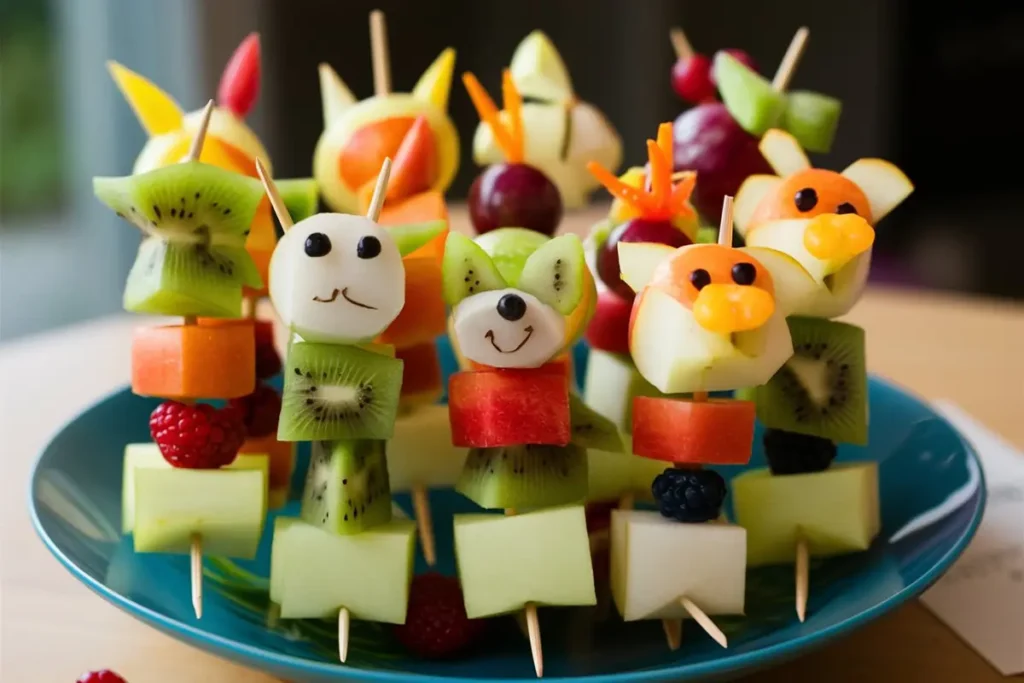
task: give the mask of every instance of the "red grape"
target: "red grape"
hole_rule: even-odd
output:
[[[472,225],[479,234],[503,227],[522,227],[553,236],[561,220],[563,209],[559,190],[543,172],[526,164],[501,163],[489,166],[480,174],[471,186],[468,201]]]
[[[666,244],[677,248],[691,244],[691,239],[669,221],[652,221],[638,218],[626,222],[616,227],[609,235],[598,255],[598,275],[608,288],[624,299],[632,300],[635,295],[631,288],[621,279],[617,246],[619,242],[642,242]]]
[[[700,54],[694,54],[688,58],[677,60],[672,69],[671,76],[671,84],[677,95],[685,101],[694,104],[698,104],[715,97],[716,89],[712,79],[712,66],[711,61],[707,56]]]

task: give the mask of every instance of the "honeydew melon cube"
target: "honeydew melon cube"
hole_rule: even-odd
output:
[[[453,446],[450,422],[447,405],[428,405],[399,416],[395,424],[394,435],[387,445],[387,457],[389,477],[392,493],[405,492],[418,485],[428,488],[454,487],[459,478],[469,449]]]
[[[280,618],[332,618],[344,606],[355,619],[397,624],[404,624],[413,568],[415,537],[415,523],[399,519],[356,535],[336,535],[297,519],[277,518],[275,522],[271,560],[270,599],[280,605]]]
[[[455,553],[468,617],[472,619],[517,612],[530,602],[543,606],[592,606],[596,604],[596,594],[584,508],[579,506],[553,508],[512,516],[484,515],[456,515],[455,520]]]
[[[629,356],[591,349],[589,356],[583,396],[585,403],[598,413],[612,421],[622,433],[631,433],[633,398],[637,396],[658,396],[663,395],[639,373]]]
[[[660,461],[633,455],[629,437],[625,437],[626,453],[619,453],[592,449],[588,450],[588,501],[606,501],[618,499],[625,495],[632,495],[639,500],[652,500],[651,486],[655,477],[662,473],[670,464]]]
[[[624,621],[688,618],[688,614],[679,599],[686,596],[709,615],[740,615],[744,613],[746,566],[746,531],[740,526],[724,523],[687,524],[668,519],[653,511],[613,510],[611,522],[611,569],[610,576],[613,599]]]
[[[805,539],[811,556],[826,557],[866,550],[880,531],[880,514],[877,463],[838,464],[825,471],[798,475],[774,475],[767,469],[748,470],[731,481],[735,520],[748,530],[748,563],[753,566],[794,563],[798,534]]]
[[[192,535],[201,535],[204,554],[246,559],[255,557],[262,533],[267,504],[267,456],[256,456],[264,459],[261,469],[222,469],[208,470],[150,467],[134,469],[135,508],[134,545],[136,552],[189,553]]]

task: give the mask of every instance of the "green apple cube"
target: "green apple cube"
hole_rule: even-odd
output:
[[[641,457],[631,454],[631,444],[626,436],[627,453],[619,453],[592,449],[588,450],[588,501],[609,501],[618,499],[625,495],[631,495],[640,500],[652,500],[651,486],[655,477],[662,473],[671,463]]]
[[[842,109],[842,104],[838,99],[817,93],[804,91],[793,91],[788,93],[785,111],[782,118],[781,127],[795,137],[803,149],[810,152],[827,153],[832,145]]]
[[[172,467],[161,454],[156,443],[137,443],[128,445],[125,450],[123,465],[122,506],[122,533],[127,534],[132,533],[135,520],[135,471],[140,468],[172,469]],[[239,454],[236,458],[226,469],[256,470],[261,472],[269,482],[269,456],[260,454]]]
[[[588,535],[583,506],[551,508],[513,516],[485,515],[456,515],[455,520],[455,553],[468,617],[472,619],[516,612],[523,609],[528,602],[543,606],[592,606],[597,603]]]
[[[397,520],[356,535],[336,535],[294,518],[277,518],[275,522],[271,560],[270,601],[280,605],[280,617],[285,619],[334,617],[342,607],[348,609],[354,619],[397,624],[404,623],[413,568],[416,526],[409,520]]]
[[[785,94],[774,89],[772,83],[725,51],[721,51],[716,54],[713,68],[715,78],[723,103],[736,122],[746,131],[755,137],[759,137],[768,130],[776,126],[786,112],[787,98]]]
[[[724,523],[687,524],[668,519],[653,511],[613,510],[611,522],[611,569],[610,576],[613,599],[624,621],[689,618],[679,598],[687,597],[709,615],[740,615],[744,613],[746,569],[746,532],[742,527]]]
[[[591,349],[589,356],[583,399],[588,406],[614,423],[623,434],[631,433],[632,411],[633,398],[637,396],[657,396],[661,395],[637,370],[629,356]]]
[[[399,416],[395,424],[394,435],[387,445],[387,464],[392,493],[407,492],[416,486],[428,488],[440,488],[453,487],[458,480],[467,457],[468,449],[453,446],[448,408],[443,405],[429,405]]]
[[[136,552],[189,553],[192,535],[201,535],[204,554],[252,560],[255,555],[261,538],[266,511],[267,493],[266,464],[260,469],[216,469],[210,470],[152,467],[136,468],[134,472],[135,503],[134,544]]]
[[[734,508],[737,523],[745,527],[748,533],[748,563],[752,566],[793,563],[795,558],[798,535],[807,541],[810,556],[826,557],[866,550],[880,531],[880,514],[877,463],[837,464],[824,472],[793,475],[772,475],[768,469],[751,470],[734,478],[731,483]]]

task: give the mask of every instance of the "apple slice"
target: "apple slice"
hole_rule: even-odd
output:
[[[677,249],[665,244],[645,242],[630,243],[626,242],[619,242],[618,249],[621,277],[628,286],[638,293],[649,284],[658,266],[663,262]]]
[[[524,157],[527,163],[531,164],[550,176],[549,167],[556,167],[561,164],[560,153],[565,147],[569,130],[569,117],[564,108],[550,105],[527,102],[522,107],[522,120],[525,142]],[[473,159],[480,166],[505,162],[505,154],[498,145],[489,124],[481,123],[476,129],[473,140]],[[502,110],[498,115],[504,125],[509,126],[508,112]]]
[[[875,158],[864,158],[854,162],[842,172],[843,176],[855,183],[864,193],[870,204],[873,223],[877,223],[907,198],[914,191],[914,185],[900,169],[890,162]]]
[[[775,90],[769,81],[727,52],[720,51],[715,55],[714,66],[714,76],[723,102],[731,115],[742,128],[755,137],[760,136],[779,123],[786,110],[786,97],[784,93]]]
[[[824,285],[816,281],[800,263],[791,256],[779,250],[762,247],[745,247],[740,250],[751,255],[768,270],[772,277],[774,287],[776,308],[785,316],[802,314],[822,292]]]
[[[824,153],[829,151],[833,142],[843,105],[838,99],[817,93],[805,91],[792,91],[788,93],[786,107],[781,126],[796,138],[804,150],[813,152]]]
[[[745,237],[750,226],[751,220],[762,200],[781,185],[782,179],[778,176],[763,174],[756,174],[748,177],[742,184],[736,194],[733,204],[733,217],[736,230],[741,237]]]
[[[605,451],[592,449],[588,450],[588,491],[587,500],[591,502],[606,501],[617,501],[624,495],[633,495],[638,500],[649,501],[653,499],[651,488],[654,479],[668,467],[667,463],[631,454],[631,444],[626,443],[626,453]]]
[[[633,398],[637,396],[658,396],[662,394],[638,372],[627,351],[622,354],[606,352],[593,347],[590,352],[584,386],[584,401],[597,412],[610,420],[624,433],[630,433],[632,428]]]
[[[573,98],[573,86],[566,66],[556,47],[545,33],[539,30],[534,30],[517,46],[510,63],[510,70],[514,81],[522,96],[558,103],[565,102]]]
[[[780,129],[771,129],[764,133],[758,146],[760,152],[779,176],[784,178],[794,173],[812,168],[811,163],[799,142],[792,134]]]

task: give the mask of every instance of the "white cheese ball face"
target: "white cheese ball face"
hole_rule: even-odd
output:
[[[564,348],[566,330],[565,319],[560,313],[526,292],[512,288],[476,294],[460,302],[454,311],[454,332],[459,349],[466,358],[488,366],[500,368],[532,368],[541,366],[556,356]]]
[[[307,341],[344,344],[370,341],[381,333],[400,314],[405,302],[405,274],[400,252],[388,231],[365,217],[341,214],[321,213],[300,222],[287,231],[276,246],[270,265],[270,298],[283,323]]]

